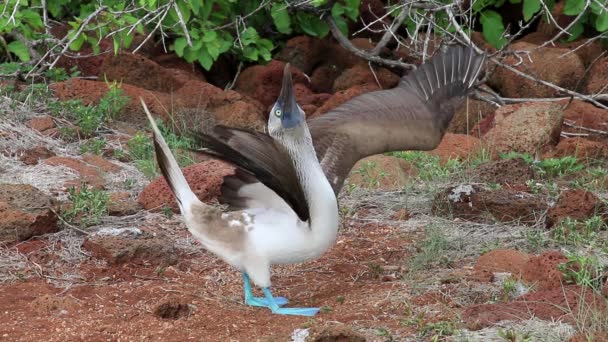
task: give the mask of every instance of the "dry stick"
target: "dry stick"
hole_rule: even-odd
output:
[[[137,48],[133,50],[133,53],[136,53],[140,48],[144,46],[144,45],[152,36],[156,30],[158,30],[161,26],[162,22],[167,15],[168,15],[170,8],[170,6],[167,6],[162,16],[159,20],[157,24],[154,28],[148,35],[140,44]],[[163,40],[163,45],[164,43],[164,37]],[[161,27],[161,31],[162,33],[162,29]]]
[[[388,29],[387,29],[378,43],[369,53],[374,56],[378,56],[381,51],[389,42],[393,35],[396,30],[401,24],[409,14],[409,9],[403,6],[400,13],[393,21]]]
[[[588,131],[594,133],[605,135],[608,135],[608,131],[604,131],[590,128],[582,126],[576,125],[574,123],[566,121],[564,121],[563,124],[569,127],[583,130]]]
[[[68,50],[70,45],[81,35],[85,28],[92,19],[96,17],[99,13],[107,9],[107,6],[102,6],[96,10],[87,17],[82,23],[74,36],[68,42],[57,57],[50,65],[47,69],[52,69],[59,60],[64,53]]]
[[[331,16],[325,16],[324,19],[329,26],[333,36],[345,48],[350,51],[357,56],[365,59],[369,61],[378,63],[393,67],[397,67],[402,68],[407,70],[416,69],[416,65],[386,59],[373,55],[354,46],[342,33]]]
[[[72,225],[63,219],[54,209],[55,208],[48,207],[63,223],[71,229],[88,236],[90,233],[81,229],[77,227]]]
[[[544,47],[550,44],[553,45],[555,41],[561,37],[564,33],[570,35],[572,34],[568,32],[569,29],[575,25],[584,14],[586,14],[586,11],[589,6],[590,2],[590,0],[586,0],[584,9],[580,12],[578,16],[573,20],[571,22],[566,28],[562,29],[557,23],[556,21],[556,25],[560,30],[551,40],[547,41],[536,48],[537,49]]]
[[[173,8],[174,8],[178,16],[180,25],[185,35],[188,46],[192,47],[192,42],[187,28],[181,12],[175,1],[173,4]]]
[[[499,61],[494,57],[490,59],[490,60],[499,66],[504,68],[520,76],[541,84],[547,86],[551,88],[565,93],[575,98],[579,98],[590,102],[599,107],[604,109],[608,109],[608,107],[600,102],[597,101],[594,97],[586,95],[573,91],[564,88],[551,83],[544,80],[539,79],[510,66]]]

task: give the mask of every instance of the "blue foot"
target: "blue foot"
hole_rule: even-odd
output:
[[[270,305],[268,306],[274,314],[287,315],[309,316],[313,316],[317,314],[320,310],[319,308],[281,308],[275,300],[271,293],[269,288],[264,288],[263,291],[267,300]]]
[[[245,302],[247,305],[261,307],[270,307],[270,303],[269,302],[266,298],[258,297],[250,297],[245,299]],[[281,297],[274,297],[274,300],[277,305],[280,306],[287,304],[288,302],[287,298]]]
[[[242,274],[243,278],[244,288],[245,304],[252,306],[261,307],[270,307],[270,304],[267,298],[261,297],[254,297],[251,285],[250,280],[247,274],[243,272]],[[288,303],[287,299],[283,297],[274,297],[274,301],[279,307]]]

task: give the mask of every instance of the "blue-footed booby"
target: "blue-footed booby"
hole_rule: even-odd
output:
[[[395,88],[370,92],[354,98],[322,115],[307,121],[318,160],[337,197],[346,178],[357,161],[371,155],[394,151],[413,150],[432,150],[439,145],[457,108],[471,91],[484,67],[486,56],[475,52],[473,48],[456,45],[448,47],[446,51],[437,53],[417,69],[404,76]],[[294,205],[294,201],[270,189],[249,174],[238,173],[228,178],[223,182],[220,203],[228,204],[235,209],[253,207],[283,207],[287,205],[292,207],[301,220],[307,220],[307,213]],[[242,154],[248,154],[246,139],[236,138],[224,141],[229,145],[238,147]]]
[[[199,133],[197,137],[206,147],[205,153],[235,164],[241,178],[249,177],[257,180],[281,199],[278,204],[260,207],[254,206],[223,214],[219,208],[202,203],[192,191],[142,99],[142,104],[153,129],[153,139],[159,167],[177,200],[178,205],[188,230],[208,250],[242,272],[246,305],[266,307],[276,314],[313,316],[320,308],[285,308],[288,299],[273,296],[270,291],[271,279],[270,265],[296,263],[316,259],[335,242],[339,221],[338,206],[335,194],[319,163],[303,111],[296,102],[289,65],[285,66],[281,92],[271,111],[268,123],[268,134],[247,131],[217,126],[208,134]],[[262,289],[264,297],[254,297],[250,280]]]

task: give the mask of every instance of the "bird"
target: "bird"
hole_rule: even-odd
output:
[[[219,126],[215,126],[210,132],[197,134],[197,139],[207,147],[202,152],[233,164],[241,178],[248,177],[258,181],[280,198],[287,199],[291,205],[252,206],[237,211],[223,212],[220,208],[203,203],[192,191],[162,135],[144,101],[140,100],[152,127],[154,148],[160,170],[175,197],[187,229],[205,248],[242,273],[244,288],[245,305],[269,308],[273,314],[311,316],[319,312],[319,308],[306,308],[284,307],[289,301],[283,297],[274,297],[271,291],[271,265],[297,263],[315,259],[325,252],[335,241],[337,235],[339,220],[337,199],[317,157],[306,121],[304,112],[296,102],[289,64],[285,65],[280,94],[270,113],[268,123],[268,133],[255,132]],[[264,297],[253,296],[252,282],[263,290]],[[293,215],[295,207],[299,215]]]
[[[428,61],[401,78],[397,86],[391,89],[374,91],[360,95],[340,105],[326,113],[308,120],[308,124],[317,156],[325,175],[331,184],[337,197],[346,178],[357,161],[372,155],[395,151],[414,150],[433,150],[439,145],[457,108],[474,88],[484,68],[486,57],[484,52],[477,53],[472,46],[450,45],[442,52],[435,53]],[[235,210],[251,207],[279,207],[292,206],[294,212],[302,219],[306,219],[306,213],[293,206],[293,201],[272,190],[249,174],[237,172],[234,176],[225,177],[218,200]],[[242,146],[242,153],[247,153],[245,144],[237,138],[226,142],[236,146]]]

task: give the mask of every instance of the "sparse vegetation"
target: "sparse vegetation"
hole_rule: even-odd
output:
[[[605,280],[605,267],[601,266],[597,258],[596,257],[583,255],[576,253],[570,253],[566,255],[568,259],[566,263],[559,265],[560,270],[563,272],[568,282],[587,287],[600,293]]]
[[[432,225],[425,228],[425,237],[419,248],[420,252],[412,259],[410,266],[412,271],[423,269],[428,267],[433,264],[445,265],[449,262],[444,252],[448,245],[448,241],[445,234],[439,226]]]
[[[108,194],[104,191],[95,189],[83,183],[78,189],[74,187],[70,187],[68,191],[68,199],[72,204],[62,214],[63,218],[68,222],[85,227],[97,224],[100,222],[102,217],[107,214],[107,206],[109,198]]]
[[[148,178],[156,178],[159,174],[152,139],[142,132],[139,132],[127,142],[128,154],[134,162],[139,170]],[[158,119],[157,124],[162,133],[164,138],[168,145],[172,150],[180,166],[184,167],[194,163],[195,159],[191,151],[195,145],[191,139],[185,136],[178,135],[171,130]]]

